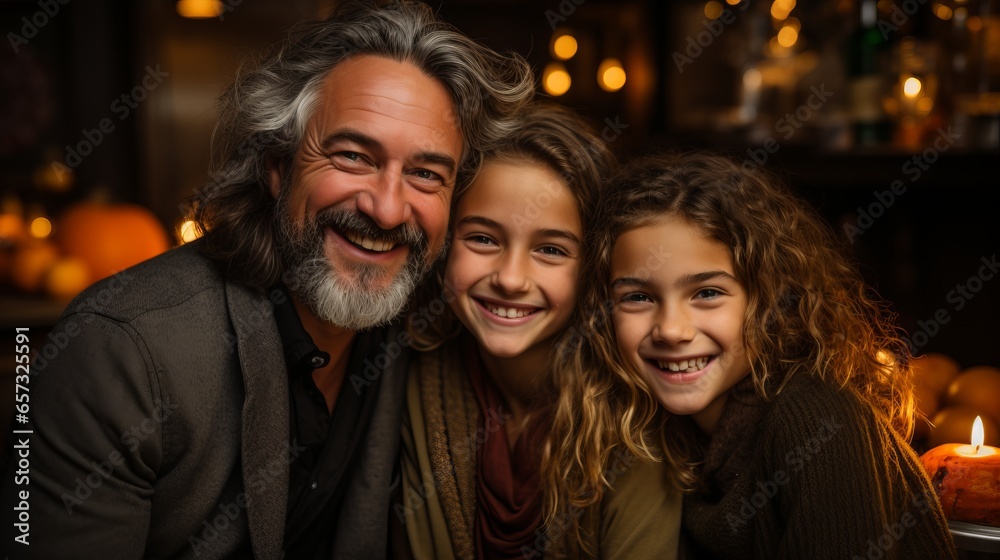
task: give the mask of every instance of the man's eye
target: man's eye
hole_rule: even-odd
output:
[[[421,180],[426,181],[444,182],[443,177],[437,173],[426,169],[417,169],[412,172],[415,177]]]
[[[356,162],[361,161],[362,157],[360,153],[348,151],[342,151],[334,154],[334,156],[340,158],[345,159],[352,162]]]

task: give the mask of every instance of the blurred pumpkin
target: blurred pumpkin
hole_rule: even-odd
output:
[[[975,409],[985,416],[988,415],[994,423],[1000,423],[1000,368],[989,366],[978,366],[966,369],[959,373],[948,387],[945,399],[946,405],[962,405]]]
[[[81,202],[69,208],[60,218],[56,230],[57,240],[66,255],[80,259],[86,264],[90,272],[89,284],[95,282],[162,253],[170,248],[168,233],[159,220],[146,208],[132,204],[103,204],[92,202]]]
[[[947,355],[938,353],[929,353],[911,360],[915,384],[919,387],[926,387],[942,395],[961,368],[957,361]]]
[[[948,443],[970,443],[973,425],[976,417],[980,416],[984,425],[985,445],[1000,446],[1000,426],[988,416],[968,406],[947,406],[940,409],[934,416],[932,420],[933,426],[930,431],[928,446],[931,448]]]
[[[22,217],[16,214],[10,213],[0,214],[0,244],[7,244],[12,245],[17,244],[25,240],[28,235],[28,230],[27,225]]]
[[[9,267],[10,280],[15,287],[25,292],[35,292],[41,289],[43,282],[48,271],[60,256],[58,247],[50,241],[46,240],[31,239],[21,244],[15,248]]]
[[[66,257],[60,259],[53,264],[46,274],[44,283],[45,291],[58,300],[68,302],[90,284],[91,273],[86,263],[81,259],[73,257]]]

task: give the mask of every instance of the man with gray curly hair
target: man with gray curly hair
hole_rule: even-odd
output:
[[[213,184],[192,201],[203,237],[85,290],[68,308],[54,332],[74,332],[72,340],[32,380],[31,543],[28,547],[12,544],[11,523],[2,523],[4,545],[37,558],[384,558],[410,338],[397,322],[413,289],[446,248],[449,210],[456,189],[476,168],[482,147],[507,133],[510,116],[530,100],[535,84],[523,58],[497,55],[437,19],[426,4],[400,1],[345,5],[328,19],[300,25],[270,55],[243,69],[221,100]],[[20,496],[11,462],[3,487],[4,503],[17,504]]]

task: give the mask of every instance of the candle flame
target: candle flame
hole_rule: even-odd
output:
[[[980,416],[976,416],[972,430],[971,444],[976,448],[976,452],[978,453],[985,440],[983,423]]]

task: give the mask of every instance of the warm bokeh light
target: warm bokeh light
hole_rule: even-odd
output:
[[[176,7],[177,13],[183,17],[197,19],[212,18],[217,17],[223,13],[223,4],[221,0],[178,0]]]
[[[790,26],[785,26],[777,33],[777,41],[780,46],[787,48],[794,46],[798,37],[798,31]]]
[[[953,10],[948,6],[941,3],[935,3],[932,8],[932,10],[937,17],[942,20],[946,21],[951,19],[953,15]]]
[[[770,12],[772,17],[777,20],[782,20],[786,19],[794,8],[796,4],[795,0],[775,0],[772,4]]]
[[[181,243],[188,243],[197,239],[200,237],[200,233],[194,221],[192,220],[186,220],[179,226],[179,235]]]
[[[715,0],[711,0],[705,4],[704,9],[704,13],[706,17],[713,20],[718,18],[723,14],[724,8],[721,3]]]
[[[919,79],[911,76],[905,80],[903,87],[903,92],[905,96],[912,99],[917,97],[922,89],[922,85]]]
[[[52,231],[52,225],[50,220],[44,217],[37,217],[30,223],[30,232],[32,236],[39,239],[43,239],[49,236]]]
[[[573,57],[576,53],[578,49],[578,43],[575,37],[569,34],[565,34],[555,38],[552,44],[552,53],[554,57],[563,60],[567,60]]]
[[[743,79],[744,87],[748,89],[755,89],[761,86],[763,79],[762,73],[758,69],[752,68],[743,73]]]
[[[726,0],[727,4],[732,5],[730,6],[735,6],[741,3],[742,0]]]
[[[598,72],[598,83],[603,90],[610,92],[618,91],[625,85],[626,79],[626,74],[620,61],[615,58],[607,58],[599,65]]]
[[[559,63],[551,63],[545,67],[543,74],[543,87],[548,95],[560,96],[566,93],[570,88],[572,81],[570,76],[563,65]]]
[[[933,109],[934,101],[931,97],[926,96],[919,99],[916,104],[916,107],[919,113],[925,115],[930,113]]]
[[[973,16],[968,18],[966,25],[968,30],[973,32],[977,32],[981,30],[983,26],[981,18],[977,16]],[[959,10],[964,10],[964,8],[960,8]],[[956,10],[956,16],[958,15]]]
[[[778,37],[777,36],[770,38],[768,45],[768,51],[771,56],[778,57],[784,57],[788,56],[791,52],[788,47],[783,46],[779,41]]]

